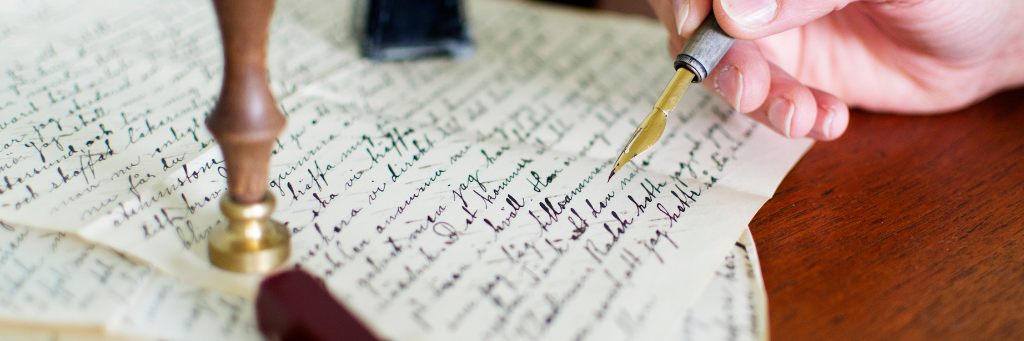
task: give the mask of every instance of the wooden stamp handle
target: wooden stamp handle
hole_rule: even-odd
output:
[[[229,194],[239,203],[247,204],[261,202],[266,192],[270,157],[274,141],[284,128],[286,119],[279,111],[267,84],[265,64],[269,24],[275,0],[213,0],[220,28],[224,49],[224,77],[220,96],[216,105],[206,122],[208,128],[220,145],[225,159]]]

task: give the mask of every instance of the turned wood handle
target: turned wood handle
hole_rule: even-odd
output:
[[[220,28],[224,50],[224,73],[222,89],[217,104],[206,121],[207,126],[220,145],[225,158],[229,193],[239,203],[259,203],[266,193],[270,155],[274,140],[285,127],[285,118],[279,111],[267,83],[265,65],[269,21],[274,8],[274,0],[213,0]]]

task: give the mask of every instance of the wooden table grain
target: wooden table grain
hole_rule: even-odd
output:
[[[1005,92],[956,113],[935,116],[913,117],[854,112],[847,133],[834,142],[818,142],[799,162],[750,224],[758,249],[769,299],[771,337],[776,340],[1024,340],[1024,223],[1024,89]]]

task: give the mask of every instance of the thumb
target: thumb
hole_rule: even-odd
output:
[[[713,0],[714,11],[720,25],[724,30],[735,38],[750,40],[760,38],[801,26],[835,11],[840,10],[848,4],[858,0]]]

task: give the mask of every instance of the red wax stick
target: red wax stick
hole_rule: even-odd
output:
[[[272,340],[289,341],[377,341],[376,337],[371,333],[326,290],[319,281],[306,272],[299,270],[291,270],[268,277],[261,283],[256,301],[256,310],[258,327],[262,333]]]

